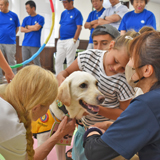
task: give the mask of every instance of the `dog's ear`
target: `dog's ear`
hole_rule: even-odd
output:
[[[64,105],[69,106],[70,106],[71,99],[70,90],[70,85],[69,87],[70,83],[69,81],[64,81],[60,86],[58,90],[58,94],[57,99],[63,103]]]

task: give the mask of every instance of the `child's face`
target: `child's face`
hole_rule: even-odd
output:
[[[105,71],[108,76],[110,76],[114,75],[118,73],[124,73],[126,64],[127,64],[129,60],[129,55],[128,57],[127,51],[125,47],[122,47],[122,48],[118,50],[116,49],[112,49],[107,53],[104,55],[103,63]]]
[[[93,43],[94,49],[104,50],[108,50],[109,48],[110,42],[113,40],[112,37],[108,34],[104,35],[98,35],[93,37]]]

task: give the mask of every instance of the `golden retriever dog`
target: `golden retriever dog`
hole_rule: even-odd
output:
[[[85,112],[87,112],[89,114],[97,114],[99,110],[98,105],[102,104],[104,100],[105,97],[103,95],[98,89],[98,83],[94,76],[86,72],[80,71],[75,71],[65,79],[62,83],[59,88],[58,93],[57,99],[63,103],[61,104],[64,104],[69,114],[70,118],[72,118],[81,119],[84,113]],[[62,119],[64,117],[64,113],[60,110],[57,110],[56,100],[50,105],[50,109],[55,115],[58,119]]]

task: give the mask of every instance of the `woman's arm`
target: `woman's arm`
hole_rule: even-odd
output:
[[[100,137],[99,133],[95,131],[94,130],[92,134],[92,132],[88,135],[86,139],[84,139],[84,145],[83,143],[85,154],[88,160],[111,160],[111,159],[116,157],[120,155],[119,154],[104,142],[103,141]],[[93,134],[95,135],[92,135]]]
[[[59,140],[66,135],[74,131],[75,127],[75,119],[72,120],[68,122],[68,117],[66,116],[62,121],[59,126],[58,129],[50,138],[37,148],[35,150],[34,160],[43,160],[49,153]]]

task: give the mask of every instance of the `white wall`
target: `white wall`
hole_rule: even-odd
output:
[[[49,34],[52,21],[51,17],[52,13],[51,11],[50,4],[49,0],[34,0],[37,6],[37,10],[36,8],[37,13],[45,17],[45,24],[42,31],[41,43],[43,44],[48,36],[48,34]],[[64,8],[61,1],[57,0],[53,0],[55,8],[55,25],[53,33],[47,45],[48,46],[54,46],[54,38],[58,38],[59,32],[59,24],[60,16]],[[25,2],[28,0],[9,0],[10,5],[9,8],[9,9],[18,14],[17,15],[19,16],[20,22],[22,25],[22,20],[28,15],[25,8]],[[92,10],[92,7],[91,0],[74,0],[74,6],[81,11],[83,18],[83,26],[87,19],[89,14]],[[152,0],[151,0],[148,4],[146,8],[154,13],[156,17],[157,25],[157,29],[159,29],[160,31],[160,3],[153,2]],[[89,30],[82,27],[82,30],[80,35],[80,39],[87,40],[89,39],[90,32]],[[18,34],[20,37],[20,46],[22,43],[22,39],[23,41],[24,34],[19,32]],[[104,6],[107,7],[109,6],[109,0],[104,0]],[[133,6],[131,5],[129,6],[130,10],[133,10]]]
[[[157,30],[159,30],[160,32],[160,3],[153,2],[149,2],[147,6],[147,9],[153,12],[156,18],[156,22]]]

